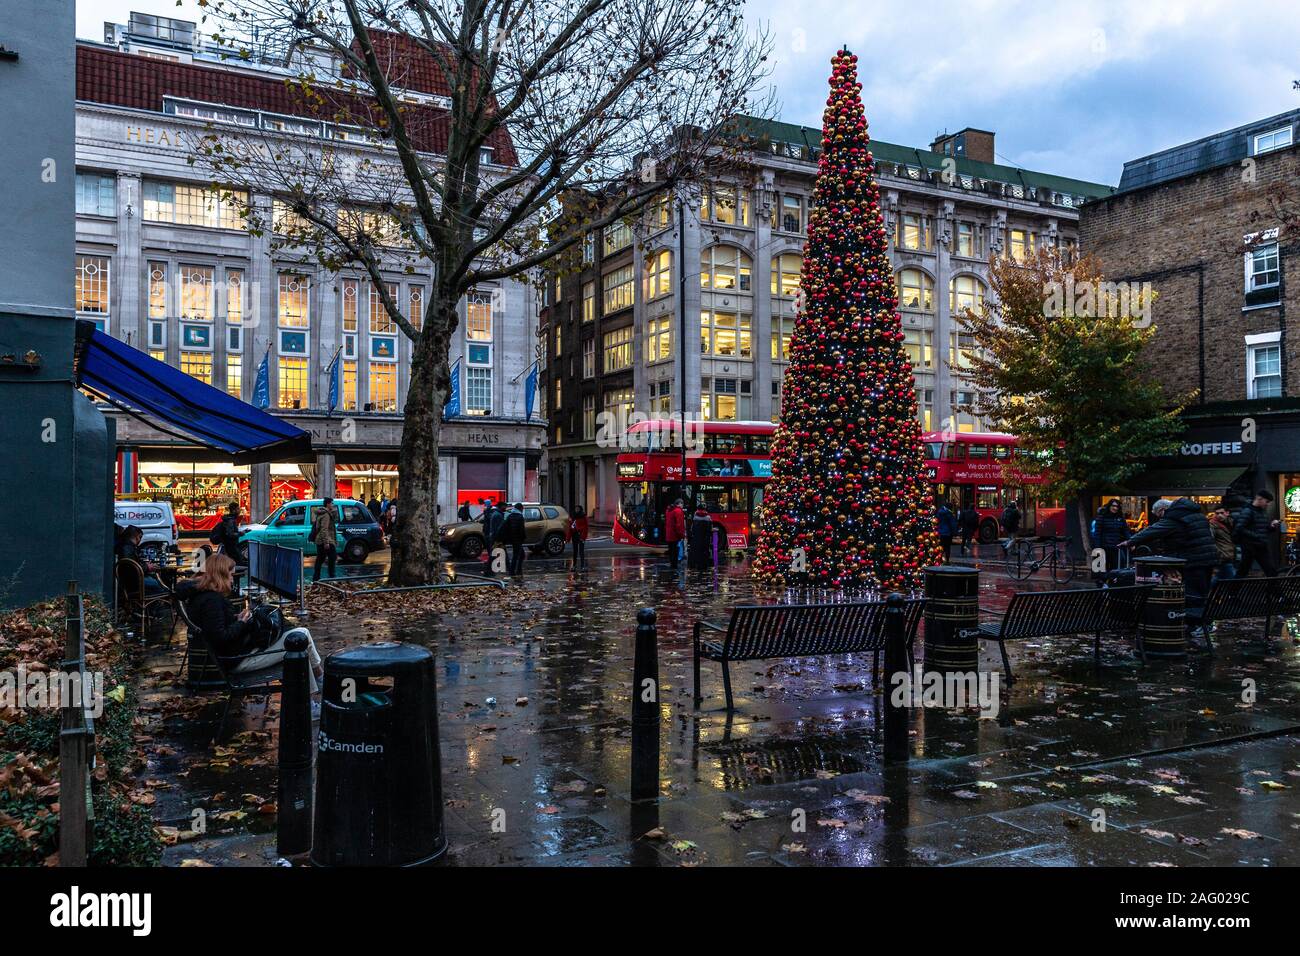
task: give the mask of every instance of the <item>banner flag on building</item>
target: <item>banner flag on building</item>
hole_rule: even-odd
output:
[[[268,409],[270,404],[269,391],[269,346],[258,368],[254,391],[254,406],[260,409]]]
[[[539,363],[535,363],[529,373],[525,383],[525,392],[526,420],[532,420],[538,381]]]
[[[444,418],[458,417],[461,413],[461,388],[460,384],[461,372],[461,360],[457,359],[451,368],[450,377],[450,391],[448,399],[444,407],[443,414]]]
[[[332,413],[338,407],[340,388],[340,368],[341,348],[336,354],[329,370],[328,403],[328,413]]]

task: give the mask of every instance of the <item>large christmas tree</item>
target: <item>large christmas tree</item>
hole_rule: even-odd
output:
[[[910,589],[920,584],[921,569],[940,558],[924,461],[912,368],[904,347],[896,291],[856,69],[857,57],[844,50],[835,55],[823,125],[823,143],[801,279],[802,307],[795,329],[783,388],[782,419],[774,440],[772,478],[766,491],[754,573],[771,585],[846,588]]]

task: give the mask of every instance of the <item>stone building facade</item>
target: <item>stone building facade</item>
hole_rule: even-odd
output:
[[[259,520],[286,498],[320,494],[400,496],[396,471],[412,344],[392,323],[363,271],[331,273],[275,241],[275,229],[252,230],[208,188],[201,165],[191,163],[196,143],[213,125],[264,144],[268,135],[331,140],[332,147],[364,157],[375,153],[355,132],[312,116],[286,91],[287,70],[270,64],[227,61],[196,39],[192,23],[143,17],[126,25],[106,24],[105,42],[77,44],[76,160],[77,164],[76,313],[137,348],[252,403],[260,365],[267,360],[270,410],[312,434],[315,460],[239,467],[215,452],[179,441],[117,411],[118,494],[172,498],[184,530],[205,530],[225,503],[238,495],[246,513]],[[532,286],[507,281],[477,290],[464,301],[451,357],[461,376],[461,414],[446,423],[442,435],[438,507],[446,520],[466,497],[535,498],[544,432],[539,413],[526,414],[526,373],[533,363],[536,310]],[[430,265],[393,250],[388,284],[408,316],[420,316]],[[500,174],[517,162],[508,136],[501,135],[486,158],[488,175]],[[448,102],[435,82],[409,93],[413,109],[440,110]],[[274,195],[255,190],[247,197],[262,222],[274,223],[283,214]],[[329,411],[330,369],[337,356],[340,365],[339,402]],[[426,144],[435,163],[438,143]]]
[[[1296,234],[1300,218],[1300,150],[1300,109],[1224,131],[1126,163],[1116,195],[1086,204],[1079,226],[1082,251],[1097,256],[1108,281],[1149,283],[1156,294],[1151,316],[1157,330],[1148,364],[1173,399],[1191,396],[1184,444],[1174,459],[1156,462],[1135,487],[1147,494],[1188,493],[1210,505],[1228,491],[1245,496],[1262,487],[1275,494],[1292,534],[1300,529],[1300,283],[1288,280],[1289,266],[1300,250]]]
[[[633,225],[616,224],[589,238],[577,271],[565,269],[547,288],[540,316],[548,359],[542,382],[548,409],[547,497],[566,506],[581,504],[597,521],[613,521],[620,500],[614,466],[617,450],[597,442],[601,412],[693,417],[706,419],[778,421],[780,414],[781,384],[799,302],[800,272],[821,140],[819,129],[743,119],[737,128],[749,151],[748,171],[697,184],[654,205]],[[920,417],[928,430],[978,431],[983,424],[964,409],[974,398],[959,375],[969,343],[959,339],[953,313],[986,297],[989,257],[1024,254],[1039,245],[1075,246],[1079,208],[1085,200],[1109,194],[1109,187],[997,164],[992,133],[969,129],[941,136],[926,150],[875,141],[873,146],[908,350],[915,370]],[[686,350],[684,375],[677,341],[700,343]],[[686,269],[684,298],[679,284],[681,261]]]

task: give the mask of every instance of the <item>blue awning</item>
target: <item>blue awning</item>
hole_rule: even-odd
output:
[[[311,453],[311,437],[302,430],[158,360],[100,331],[91,321],[77,321],[76,375],[78,384],[152,426],[180,438],[230,453],[238,465],[298,458]]]

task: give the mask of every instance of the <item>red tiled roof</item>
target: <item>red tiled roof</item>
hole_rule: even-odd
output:
[[[79,44],[77,51],[76,99],[83,101],[161,112],[165,96],[334,122],[372,124],[379,111],[365,98],[326,87],[315,87],[323,102],[309,103],[303,91],[285,77],[265,76],[196,64],[171,62]],[[404,104],[406,126],[414,144],[424,152],[445,153],[448,138],[449,112],[428,105]],[[489,140],[497,162],[511,166],[518,161],[506,129],[498,129]]]

